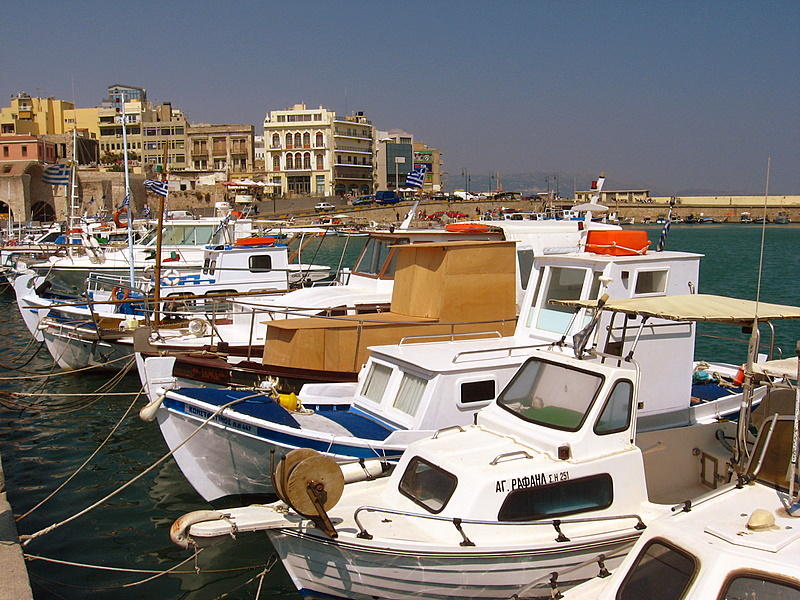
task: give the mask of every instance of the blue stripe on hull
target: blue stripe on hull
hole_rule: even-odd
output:
[[[226,416],[219,415],[213,420],[231,429],[249,434],[269,443],[285,447],[298,448],[310,448],[325,453],[355,458],[372,458],[378,456],[384,456],[394,459],[399,458],[403,452],[391,451],[377,453],[381,451],[380,445],[373,444],[373,448],[362,447],[338,443],[331,444],[327,442],[308,438],[298,435],[293,435],[246,423]],[[162,406],[191,418],[206,419],[211,416],[212,412],[175,399],[167,398]]]

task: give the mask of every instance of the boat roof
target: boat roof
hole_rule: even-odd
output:
[[[642,317],[655,317],[675,321],[699,321],[746,326],[752,324],[754,320],[765,321],[800,318],[800,307],[774,304],[708,294],[688,294],[680,295],[612,300],[606,302],[602,309]],[[577,307],[597,308],[598,300],[580,300],[578,301],[554,301],[555,303]]]

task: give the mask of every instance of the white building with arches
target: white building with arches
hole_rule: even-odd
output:
[[[296,104],[286,109],[271,111],[266,115],[264,122],[265,168],[270,183],[280,185],[279,193],[287,197],[312,196],[320,197],[369,194],[373,192],[374,171],[373,156],[374,127],[361,111],[344,117],[322,106],[311,110],[304,104]]]

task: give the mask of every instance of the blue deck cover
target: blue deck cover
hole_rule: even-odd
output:
[[[220,406],[241,398],[253,396],[232,406],[231,410],[250,416],[277,424],[300,429],[299,423],[292,417],[290,413],[269,396],[265,394],[253,395],[257,393],[250,390],[228,390],[197,388],[177,390],[180,394],[193,399],[213,405]]]

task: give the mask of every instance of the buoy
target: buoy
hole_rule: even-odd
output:
[[[212,510],[198,510],[183,515],[174,521],[170,529],[170,537],[171,541],[180,547],[187,549],[194,545],[193,540],[189,537],[188,532],[192,525],[201,522],[224,519],[224,514],[220,512]]]
[[[162,279],[162,285],[171,286],[177,286],[180,282],[180,275],[177,270],[172,269],[167,271]]]
[[[111,296],[113,300],[127,300],[130,295],[130,289],[117,286],[112,289]]]
[[[740,367],[737,372],[733,379],[733,383],[735,387],[741,387],[744,381],[744,377],[745,377],[743,368]]]
[[[302,408],[301,402],[294,392],[288,394],[279,394],[279,404],[287,410],[292,411],[296,411],[300,408]]]

